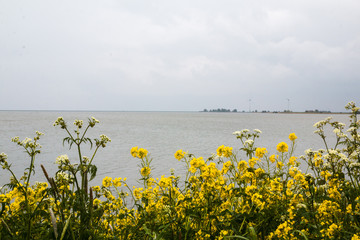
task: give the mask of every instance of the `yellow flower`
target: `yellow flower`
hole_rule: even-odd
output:
[[[248,163],[245,161],[243,160],[239,162],[237,167],[239,171],[243,171],[248,168]]]
[[[335,233],[339,231],[340,229],[340,227],[334,223],[333,223],[328,229],[326,233],[327,236],[331,238],[332,237],[336,234]]]
[[[102,202],[98,199],[94,199],[93,201],[93,205],[96,206],[97,206]]]
[[[280,142],[277,146],[277,151],[280,152],[285,153],[283,152],[288,152],[288,145],[284,142]]]
[[[267,153],[267,149],[265,148],[256,148],[256,152],[255,153],[256,157],[260,158],[263,157],[264,154]]]
[[[133,193],[136,199],[140,199],[142,195],[141,193],[143,190],[143,188],[135,188],[133,191]]]
[[[323,164],[322,156],[319,152],[319,154],[315,154],[314,157],[314,161],[313,161],[315,165],[315,167],[319,167],[322,163]]]
[[[121,182],[122,178],[121,177],[119,178],[115,178],[113,181],[114,186],[119,187],[123,184]]]
[[[281,162],[278,162],[276,167],[279,169],[283,169],[281,168],[285,165]]]
[[[149,152],[145,149],[141,148],[138,150],[138,157],[142,159],[146,157],[148,153]]]
[[[296,157],[292,156],[291,158],[290,156],[289,163],[290,165],[294,166],[296,162]]]
[[[223,163],[223,167],[221,172],[222,174],[226,174],[228,171],[230,167],[231,165],[232,167],[232,162],[230,161],[226,161],[228,162]]]
[[[176,151],[174,155],[176,159],[180,161],[185,155],[187,153],[185,152],[181,149],[177,151]]]
[[[273,164],[275,162],[278,157],[278,155],[274,156],[276,155],[271,155],[269,158],[269,159]]]
[[[151,169],[149,167],[145,167],[141,169],[141,175],[145,177],[150,175]]]
[[[205,163],[202,157],[198,157],[200,158],[193,158],[190,162],[191,167],[194,168],[199,168],[205,165]]]
[[[226,157],[230,157],[232,154],[232,147],[229,147],[227,146],[222,145],[218,147],[217,151],[217,155],[221,157],[221,156]]]
[[[294,177],[294,181],[295,180],[302,183],[305,181],[305,177],[304,174],[301,173],[297,173]]]
[[[354,234],[351,239],[352,240],[360,240],[360,236],[359,236],[356,234]]]
[[[112,183],[112,178],[107,176],[103,179],[102,183],[104,187],[110,187]]]
[[[254,166],[257,162],[257,161],[260,159],[256,158],[252,157],[254,158],[249,159],[249,166],[252,168],[254,168]]]
[[[298,138],[297,137],[295,134],[296,133],[291,133],[289,136],[289,138],[292,142],[293,141]]]
[[[131,151],[130,152],[133,157],[137,157],[138,155],[138,146],[131,148]]]
[[[258,178],[259,177],[266,172],[264,171],[266,170],[261,169],[263,168],[259,168],[255,170],[255,174]]]

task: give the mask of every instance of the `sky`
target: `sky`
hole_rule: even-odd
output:
[[[0,110],[90,110],[113,111],[195,111],[220,108],[243,110],[278,111],[289,109],[293,111],[302,111],[314,109],[330,111],[344,111],[344,107],[350,100],[360,104],[360,1],[356,0],[254,0],[250,1],[230,0],[183,0],[179,1],[155,0],[53,0],[0,0]]]

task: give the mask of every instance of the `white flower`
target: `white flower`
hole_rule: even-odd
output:
[[[337,136],[340,138],[344,138],[348,136],[347,135],[341,132],[341,134],[340,132]]]
[[[44,133],[37,131],[36,130],[36,134],[39,135],[37,136],[44,135]]]
[[[329,122],[332,118],[333,117],[328,117],[324,120],[327,122]]]
[[[351,127],[349,128],[348,128],[347,132],[351,132],[356,130],[356,128],[355,127]]]
[[[336,128],[332,131],[337,135],[340,133],[340,129]]]
[[[306,209],[307,208],[305,204],[300,203],[296,205],[297,210],[298,209],[302,208]]]
[[[318,128],[320,126],[322,126],[325,122],[322,120],[317,122],[312,126]]]
[[[249,139],[245,141],[244,144],[245,145],[249,145],[250,146],[255,142],[253,140]]]
[[[65,164],[69,162],[69,159],[67,155],[62,155],[56,158],[56,164],[60,165],[61,164]]]
[[[89,157],[85,156],[83,156],[83,161],[84,163],[88,163],[90,161]]]
[[[324,190],[328,189],[328,185],[326,184],[322,185],[319,185],[319,190],[321,190],[326,191]]]
[[[241,131],[236,131],[232,133],[234,134],[232,135],[241,135]]]
[[[258,129],[254,129],[253,131],[260,134],[263,133]]]
[[[338,154],[338,151],[336,150],[330,149],[329,152],[329,154],[334,154],[334,155]]]
[[[111,139],[105,135],[103,134],[101,135],[100,136],[101,141],[106,142],[104,143],[111,142]]]
[[[74,122],[74,125],[78,127],[79,128],[81,128],[83,124],[83,120],[79,120],[77,118]]]
[[[25,145],[30,142],[31,142],[32,139],[26,137],[21,143],[21,145]]]
[[[7,158],[8,158],[6,154],[3,152],[0,154],[0,163],[5,163]]]
[[[70,175],[64,172],[58,172],[56,175],[56,179],[61,180],[63,180],[68,181],[70,177]]]
[[[359,152],[358,151],[354,151],[350,156],[350,158],[354,159],[358,159],[357,158],[359,154]]]
[[[95,123],[99,123],[100,121],[95,118],[96,117],[91,117],[91,118]]]
[[[58,117],[56,121],[55,121],[53,125],[55,126],[58,125],[63,125],[64,124],[64,120],[63,117]]]
[[[305,154],[308,155],[312,153],[313,152],[311,148],[306,150],[305,149]]]
[[[240,131],[242,132],[240,133],[246,133],[250,131],[248,129],[244,129]]]
[[[342,153],[339,153],[338,155],[342,160],[347,161],[348,161],[348,158],[346,157],[347,156]]]
[[[351,163],[350,166],[350,168],[359,167],[360,167],[360,163]]]

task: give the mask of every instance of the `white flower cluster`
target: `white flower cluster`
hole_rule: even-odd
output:
[[[248,132],[250,131],[248,129],[244,129],[240,131],[237,131],[233,132],[233,135],[240,136],[242,136]]]
[[[62,127],[60,128],[65,128],[66,126],[66,124],[63,118],[64,117],[58,117],[56,121],[55,121],[53,125],[55,126],[59,125]]]
[[[98,146],[102,145],[100,146],[105,147],[108,142],[111,142],[111,139],[105,135],[103,134],[101,135],[100,136],[100,141],[97,141],[97,146]]]
[[[359,154],[360,156],[360,151],[359,150],[355,150],[355,151],[351,153],[350,158],[353,159],[358,159]]]
[[[83,156],[83,161],[84,163],[88,163],[90,161],[89,157],[85,156]]]
[[[2,163],[6,162],[7,158],[7,155],[3,152],[1,153],[0,154],[0,163]]]
[[[258,129],[254,129],[254,132],[257,133],[261,134],[263,132]]]
[[[56,160],[56,164],[60,165],[63,164],[69,163],[69,159],[67,155],[61,155],[57,157]]]
[[[360,163],[352,163],[348,166],[351,168],[360,168]]]
[[[24,147],[25,148],[30,148],[34,149],[37,148],[41,148],[41,145],[35,142],[39,139],[40,134],[41,135],[43,135],[43,133],[41,133],[37,131],[36,134],[38,135],[34,137],[34,140],[33,140],[30,138],[26,137],[24,140],[20,141],[18,136],[12,138],[11,141],[18,144],[19,145]]]
[[[330,149],[329,152],[329,154],[336,155],[338,154],[338,150],[337,149],[333,150],[335,149]]]
[[[254,141],[250,139],[249,139],[245,141],[244,144],[244,145],[251,146],[254,144]]]
[[[333,117],[329,117],[324,120],[322,120],[314,124],[313,126],[317,128],[323,127],[326,123],[329,123],[332,118]]]
[[[60,171],[56,174],[56,179],[59,181],[69,181],[70,177],[70,175],[64,172]]]
[[[100,135],[100,137],[101,141],[105,143],[110,142],[111,142],[111,139],[105,135],[104,134]]]
[[[234,134],[237,138],[241,138],[245,137],[247,139],[252,136],[257,137],[259,137],[259,134],[263,133],[258,129],[254,129],[253,132],[255,133],[248,133],[250,132],[249,129],[244,129],[242,130],[233,132],[233,136]]]
[[[314,153],[314,151],[310,148],[306,150],[305,149],[305,153],[306,155],[310,155]]]
[[[336,135],[336,136],[340,138],[344,138],[348,136],[342,132],[339,128],[335,128],[333,131]]]
[[[77,118],[74,122],[74,125],[78,127],[78,128],[82,128],[83,124],[83,120],[79,120]]]
[[[89,118],[89,125],[90,127],[94,127],[96,123],[99,123],[100,121],[93,117],[92,116],[90,120]]]

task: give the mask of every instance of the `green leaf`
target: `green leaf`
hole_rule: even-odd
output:
[[[67,229],[69,225],[71,217],[72,217],[72,213],[70,213],[69,218],[67,220],[64,228],[61,235],[60,240],[63,240],[64,237]]]
[[[94,165],[90,165],[89,168],[90,177],[89,181],[90,181],[95,178],[97,171],[97,167]]]

